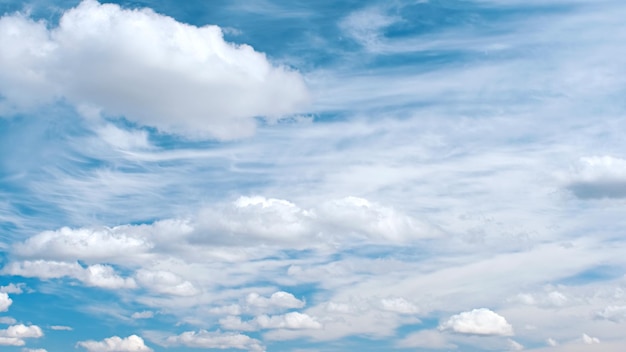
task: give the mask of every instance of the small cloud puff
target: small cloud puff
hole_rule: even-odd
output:
[[[592,337],[584,333],[582,335],[582,342],[585,344],[591,345],[592,344],[599,344],[600,342],[600,340],[598,338],[594,337]]]
[[[117,336],[106,338],[102,341],[95,341],[91,340],[87,341],[81,341],[76,344],[77,347],[82,347],[89,352],[150,352],[154,351],[150,347],[146,346],[143,339],[136,335],[132,335],[125,338],[121,338]]]
[[[448,320],[439,325],[439,329],[443,331],[449,331],[461,334],[486,335],[513,336],[513,327],[507,322],[505,318],[494,312],[488,309],[481,308],[451,316]]]

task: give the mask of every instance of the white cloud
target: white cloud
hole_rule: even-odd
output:
[[[68,326],[56,325],[52,325],[54,326],[50,326],[51,331],[52,330],[61,331],[72,331],[73,329],[72,327]]]
[[[45,349],[40,348],[34,349],[29,348],[25,348],[21,350],[23,351],[21,352],[47,352],[47,350]]]
[[[488,309],[481,308],[451,316],[448,320],[442,323],[439,328],[442,330],[463,334],[486,335],[496,335],[509,336],[513,335],[513,327],[507,322],[505,318]]]
[[[612,321],[618,323],[626,321],[626,306],[608,306],[600,311],[596,312],[596,317]]]
[[[268,298],[260,296],[258,293],[251,293],[246,297],[246,301],[247,305],[257,308],[278,309],[303,308],[306,302],[300,300],[296,298],[290,293],[282,291],[279,291],[274,293]]]
[[[556,341],[556,340],[552,338],[548,338],[546,341],[546,344],[549,346],[554,347],[559,345],[558,341]]]
[[[25,241],[15,245],[15,253],[25,257],[37,257],[43,259],[78,260],[76,259],[108,260],[117,257],[131,256],[146,252],[154,245],[144,238],[137,227],[123,226],[114,228],[89,229],[89,228],[72,229],[64,227],[56,231],[45,231],[29,238]]]
[[[600,342],[600,340],[598,338],[594,337],[592,337],[584,333],[582,335],[582,342],[585,344],[591,345],[592,344],[599,344]]]
[[[509,351],[520,351],[524,350],[524,346],[521,344],[511,339],[508,340],[509,347]]]
[[[0,345],[11,346],[21,346],[25,345],[25,341],[19,338],[12,337],[8,337],[0,336]]]
[[[581,157],[575,171],[577,178],[582,181],[615,180],[626,180],[626,160],[621,158],[608,155],[602,156],[593,156]]]
[[[30,325],[28,326],[21,324],[11,326],[4,330],[0,330],[0,336],[6,337],[27,338],[38,338],[43,336],[43,332],[42,332],[41,328],[35,325]]]
[[[207,208],[200,212],[198,226],[198,241],[204,241],[208,239],[203,232],[222,233],[220,240],[229,243],[241,243],[244,236],[256,241],[294,246],[298,247],[350,242],[353,238],[365,238],[374,242],[404,242],[415,239],[436,237],[439,233],[431,227],[415,219],[392,208],[383,206],[358,197],[347,197],[322,203],[310,208],[304,208],[286,200],[256,196],[254,197],[241,197],[231,204],[220,208]]]
[[[109,289],[132,288],[136,287],[135,281],[131,278],[124,278],[116,274],[112,266],[97,264],[83,268],[78,262],[66,262],[39,260],[34,261],[28,261],[12,262],[6,265],[1,271],[7,274],[28,277],[37,277],[41,279],[47,279],[67,277],[73,278],[78,280],[89,286],[98,287]]]
[[[99,341],[95,341],[91,340],[87,341],[81,341],[76,344],[77,347],[82,347],[91,352],[151,352],[153,350],[144,344],[144,340],[140,337],[136,335],[131,335],[125,338],[122,338],[115,336]]]
[[[603,156],[592,156],[580,158],[569,180],[569,189],[577,196],[584,199],[591,198],[622,198],[626,197],[626,160],[612,156],[607,155]]]
[[[237,45],[225,42],[218,26],[196,27],[178,22],[172,18],[157,14],[148,9],[126,10],[112,4],[101,4],[92,0],[85,0],[76,7],[65,12],[56,28],[47,29],[45,23],[31,20],[22,15],[10,15],[0,18],[0,45],[6,50],[0,50],[0,91],[12,104],[11,108],[22,108],[61,97],[67,99],[81,110],[102,111],[115,115],[120,114],[138,123],[157,127],[161,130],[200,136],[207,135],[220,138],[235,138],[251,134],[255,124],[252,118],[256,116],[276,117],[295,112],[309,101],[307,90],[299,74],[283,67],[272,66],[265,56],[247,45]]]
[[[410,334],[401,340],[397,343],[398,347],[407,348],[443,349],[456,349],[457,346],[449,342],[446,338],[440,331],[434,330],[424,330],[414,333]]]
[[[365,47],[368,51],[375,52],[381,51],[385,49],[382,30],[400,19],[386,14],[381,8],[370,7],[353,12],[343,19],[340,23],[340,27],[348,36],[353,38],[360,44]]]
[[[267,241],[281,243],[290,243],[299,244],[304,238],[312,236],[312,222],[315,216],[312,212],[301,208],[286,200],[256,196],[254,197],[241,197],[232,203],[220,209],[208,208],[201,211],[199,215],[199,227],[204,230],[222,234],[220,240],[238,243],[245,237],[259,241]]]
[[[9,308],[13,302],[12,300],[7,293],[3,292],[0,292],[0,312],[6,312]]]
[[[10,283],[9,285],[3,286],[0,287],[0,292],[4,293],[17,294],[21,294],[23,293],[23,289],[26,285],[23,283],[17,283],[19,284]]]
[[[154,315],[155,314],[151,311],[144,311],[140,312],[136,312],[131,315],[131,318],[136,319],[148,319],[153,317]]]
[[[35,325],[30,325],[28,326],[21,324],[9,326],[7,329],[0,330],[0,345],[19,346],[23,346],[25,343],[24,339],[29,338],[39,338],[43,336],[43,332],[39,327]]]
[[[419,308],[412,303],[400,297],[394,298],[386,298],[381,300],[381,304],[383,309],[388,311],[395,312],[403,314],[415,314],[419,312]]]
[[[0,317],[0,324],[4,324],[9,325],[15,324],[17,321],[17,320],[11,317]]]
[[[141,269],[136,272],[135,277],[137,281],[140,285],[158,293],[179,296],[192,296],[197,295],[200,291],[190,282],[185,280],[181,277],[171,272],[163,270],[156,270],[156,271],[144,269]]]
[[[246,350],[252,352],[264,352],[265,348],[262,346],[261,342],[246,335],[234,333],[220,333],[210,332],[203,330],[197,331],[199,332],[191,331],[185,332],[176,336],[171,336],[166,339],[164,343],[167,346],[174,346],[181,345],[194,348],[221,349],[237,349]]]
[[[354,232],[364,234],[372,240],[384,240],[394,242],[401,242],[412,239],[433,237],[438,234],[431,228],[422,224],[411,217],[401,213],[392,208],[382,206],[363,198],[350,196],[345,198],[324,203],[318,211],[320,214],[320,221],[327,222],[330,228],[350,232]]]
[[[296,312],[290,312],[282,315],[260,315],[249,321],[242,321],[241,318],[232,316],[227,317],[220,320],[220,324],[224,329],[246,331],[255,331],[261,329],[288,329],[292,330],[309,329],[322,329],[322,324],[312,317],[307,314]]]

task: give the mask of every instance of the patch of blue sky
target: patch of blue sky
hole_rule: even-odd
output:
[[[578,286],[585,285],[607,281],[615,280],[623,277],[626,273],[623,266],[605,265],[600,265],[586,269],[574,275],[558,280],[555,284],[570,286]]]

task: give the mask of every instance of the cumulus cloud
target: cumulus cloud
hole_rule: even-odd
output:
[[[626,306],[608,306],[600,311],[596,312],[596,318],[604,319],[618,323],[626,321]]]
[[[64,227],[56,231],[45,231],[29,238],[25,242],[14,245],[15,253],[21,256],[28,257],[35,256],[42,259],[54,259],[71,260],[82,259],[107,260],[114,257],[134,255],[145,252],[154,246],[130,226],[121,226],[114,228],[91,229],[87,228],[73,229]]]
[[[384,310],[404,314],[414,314],[419,312],[419,308],[412,303],[400,297],[394,298],[386,298],[381,300],[381,305]]]
[[[180,345],[195,348],[218,349],[237,349],[246,350],[252,352],[263,352],[266,350],[259,340],[254,339],[242,334],[234,333],[229,333],[209,332],[205,330],[201,330],[197,332],[193,331],[185,332],[176,336],[170,336],[164,341],[164,345],[169,346],[175,346]]]
[[[219,240],[234,243],[241,241],[244,236],[259,241],[267,241],[287,243],[300,243],[305,237],[309,237],[312,232],[312,222],[315,216],[312,212],[301,208],[286,200],[256,196],[254,197],[241,197],[231,204],[221,208],[207,208],[200,212],[199,228],[214,233],[223,234]],[[210,240],[203,237],[198,240]]]
[[[0,312],[6,312],[9,308],[13,302],[12,300],[7,293],[3,292],[0,292]]]
[[[136,319],[148,319],[153,317],[154,315],[155,314],[151,311],[144,311],[140,312],[136,312],[131,315],[131,318]]]
[[[29,348],[25,348],[21,350],[23,351],[21,352],[47,352],[47,350],[45,349],[40,348],[34,349]]]
[[[513,335],[513,327],[507,322],[505,318],[488,309],[481,308],[451,316],[448,320],[440,324],[439,328],[442,330],[463,334],[484,335],[494,335],[509,336]]]
[[[21,294],[23,293],[23,289],[26,285],[23,283],[19,283],[17,284],[11,283],[8,285],[4,286],[0,286],[0,292],[3,293],[17,294]]]
[[[250,293],[246,298],[246,305],[256,308],[269,309],[280,309],[301,308],[305,306],[305,302],[300,300],[296,298],[290,293],[282,291],[279,291],[274,293],[268,298],[261,296],[257,293]]]
[[[156,270],[156,271],[144,269],[141,269],[136,272],[135,277],[137,281],[141,286],[158,293],[179,296],[192,296],[197,295],[200,291],[190,282],[171,272],[162,270]]]
[[[428,227],[409,216],[397,211],[392,208],[383,206],[360,197],[347,197],[323,204],[319,210],[320,216],[331,228],[363,234],[373,240],[386,240],[396,242],[400,242],[412,239],[433,237],[436,233],[433,229]]]
[[[25,343],[24,339],[29,338],[39,338],[44,335],[40,327],[33,325],[28,326],[21,324],[9,326],[7,329],[0,330],[0,345],[17,346],[23,346]]]
[[[568,187],[577,197],[585,199],[602,198],[622,198],[626,197],[626,160],[621,158],[606,155],[604,156],[592,156],[580,158],[578,164],[574,170],[570,183]]]
[[[322,203],[310,208],[304,208],[286,200],[256,196],[254,197],[241,197],[231,204],[221,208],[207,208],[199,214],[198,234],[204,231],[224,234],[219,240],[242,243],[244,236],[258,241],[288,244],[295,246],[310,245],[315,243],[342,242],[358,237],[377,242],[403,242],[416,239],[435,237],[438,233],[435,229],[391,208],[380,205],[363,198],[347,197]],[[204,236],[197,240],[217,240],[212,237]],[[322,237],[326,241],[319,241]]]
[[[582,335],[582,342],[585,344],[591,345],[592,344],[599,344],[600,342],[600,340],[598,338],[594,337],[592,337],[584,333]]]
[[[55,261],[38,260],[34,261],[26,261],[12,262],[6,265],[2,270],[3,274],[16,275],[27,277],[37,277],[41,279],[47,279],[67,277],[73,278],[78,280],[89,286],[111,289],[130,288],[134,288],[137,286],[135,282],[132,278],[124,278],[116,274],[115,270],[111,266],[99,264],[83,267],[77,262],[63,262]]]
[[[249,321],[242,321],[241,318],[232,316],[227,317],[220,320],[220,325],[224,328],[230,330],[253,331],[261,329],[288,329],[292,330],[311,329],[322,329],[322,324],[312,317],[306,314],[297,312],[290,312],[283,315],[275,315],[271,316],[267,315],[260,315]]]
[[[284,67],[273,66],[263,54],[246,45],[236,45],[224,41],[221,29],[216,26],[197,27],[178,22],[172,18],[158,14],[149,9],[127,10],[113,4],[101,4],[93,0],[86,0],[62,15],[58,27],[49,29],[45,22],[37,22],[21,14],[4,16],[0,20],[0,75],[0,92],[10,104],[6,109],[20,109],[62,98],[72,103],[88,116],[101,111],[108,114],[122,115],[141,124],[153,126],[165,131],[222,138],[235,138],[251,134],[255,125],[253,117],[260,116],[277,117],[295,112],[309,101],[308,93],[302,77],[297,73]]]
[[[150,347],[146,346],[143,339],[136,335],[132,335],[125,338],[121,338],[117,336],[110,337],[100,341],[95,341],[91,340],[87,341],[81,341],[76,344],[77,347],[82,347],[91,352],[149,352],[153,351]]]

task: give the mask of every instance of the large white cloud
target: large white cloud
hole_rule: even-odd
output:
[[[131,278],[124,278],[118,275],[111,266],[98,264],[83,267],[77,262],[69,262],[39,260],[25,261],[12,262],[6,265],[2,270],[3,274],[16,275],[27,277],[37,277],[42,279],[46,279],[68,277],[76,279],[89,286],[111,289],[130,288],[135,288],[137,283]]]
[[[6,312],[9,308],[13,302],[12,300],[7,293],[1,292],[0,293],[0,312]]]
[[[189,347],[212,349],[237,349],[246,350],[252,352],[263,352],[266,350],[259,341],[246,335],[235,333],[222,333],[210,332],[203,330],[197,331],[199,332],[191,331],[185,332],[179,335],[168,337],[164,342],[164,346],[174,346],[181,345]]]
[[[19,324],[10,326],[6,329],[0,330],[0,345],[19,346],[23,346],[26,342],[22,339],[29,338],[39,338],[44,335],[42,330],[39,326],[33,325],[27,325]]]
[[[115,257],[134,255],[145,252],[151,248],[152,244],[141,236],[131,226],[122,226],[111,229],[109,228],[95,229],[84,228],[78,229],[62,228],[56,231],[44,231],[15,246],[15,253],[24,256],[36,256],[47,259],[87,259],[106,260]]]
[[[193,135],[234,138],[252,134],[255,125],[254,116],[277,117],[294,112],[308,102],[308,92],[300,75],[286,68],[273,66],[263,54],[246,45],[235,45],[224,41],[221,29],[216,26],[196,27],[178,22],[172,18],[158,14],[149,9],[127,10],[112,4],[101,4],[93,0],[85,0],[76,7],[65,12],[56,28],[46,29],[46,23],[34,21],[22,15],[9,15],[0,19],[0,93],[8,99],[11,108],[21,108],[62,97],[74,104],[87,115],[103,111],[109,114],[122,115],[141,124],[155,126],[162,130]]]
[[[151,348],[145,345],[144,340],[140,337],[136,335],[132,335],[125,338],[121,338],[117,336],[110,337],[100,341],[95,341],[91,340],[87,341],[81,341],[77,343],[77,346],[85,348],[88,352],[152,352]]]
[[[494,312],[488,309],[480,308],[454,315],[440,325],[440,329],[462,334],[487,335],[496,335],[509,336],[513,335],[513,327],[507,322],[505,318]]]

